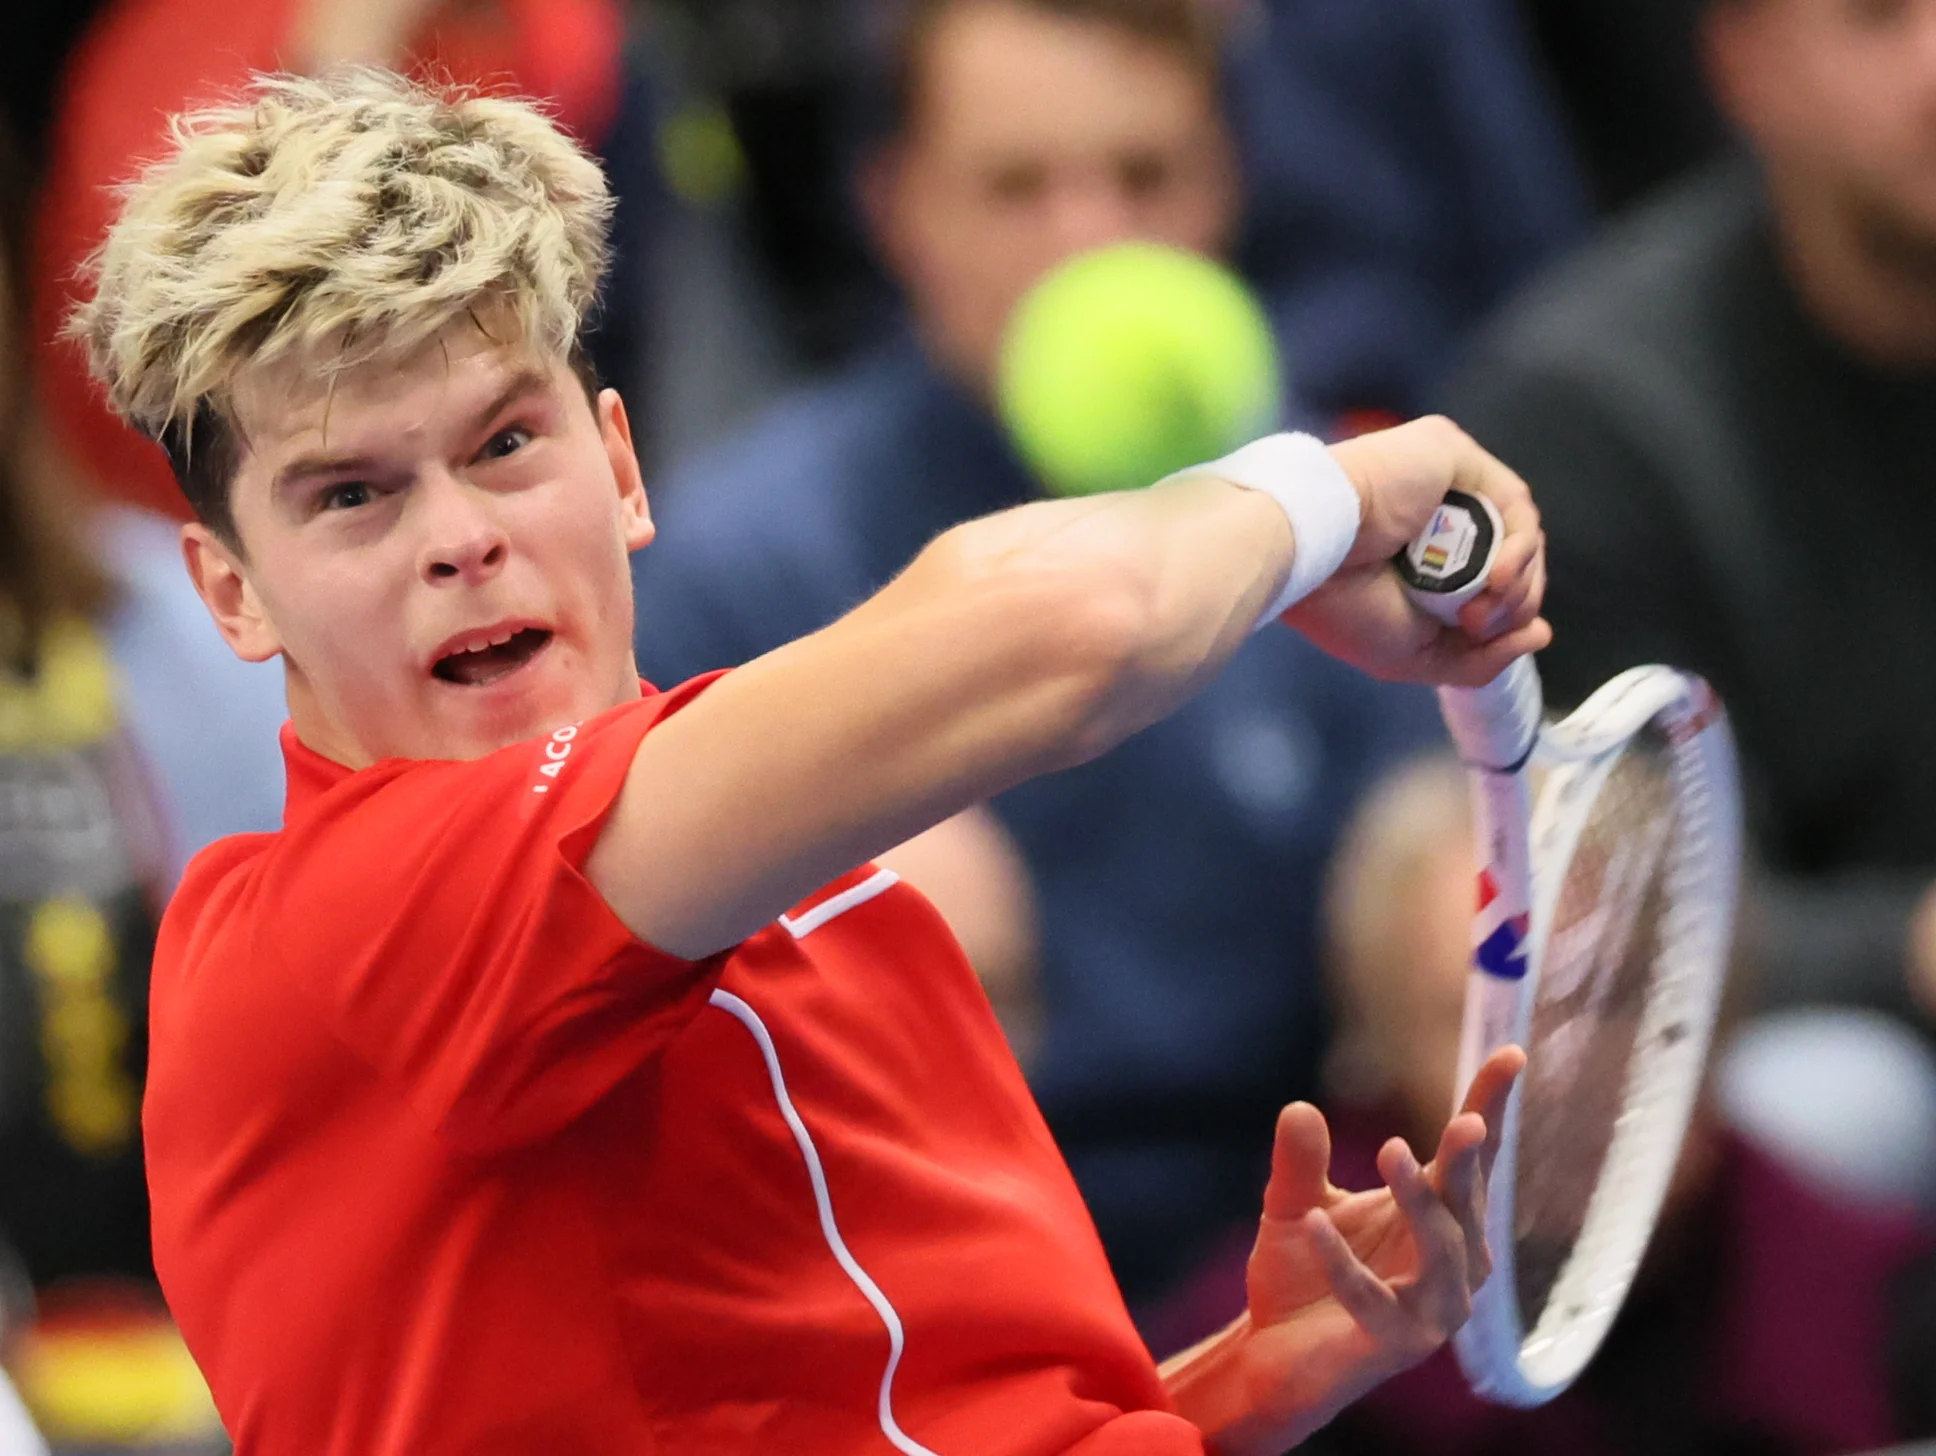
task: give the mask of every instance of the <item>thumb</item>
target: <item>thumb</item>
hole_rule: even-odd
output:
[[[1335,1192],[1328,1177],[1331,1147],[1328,1127],[1318,1108],[1302,1101],[1283,1108],[1277,1123],[1270,1178],[1264,1196],[1264,1217],[1288,1221],[1301,1220],[1310,1209],[1326,1207]]]

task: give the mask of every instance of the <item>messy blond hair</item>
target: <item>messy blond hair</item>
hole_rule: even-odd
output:
[[[239,99],[175,118],[172,153],[151,165],[127,188],[120,217],[88,265],[94,287],[69,321],[117,413],[162,444],[200,517],[233,538],[227,491],[235,460],[233,405],[237,379],[251,368],[298,360],[327,380],[381,358],[404,358],[460,317],[505,319],[521,344],[543,354],[573,358],[607,264],[611,200],[600,167],[533,105],[513,98],[421,83],[369,67],[317,78],[259,75]]]

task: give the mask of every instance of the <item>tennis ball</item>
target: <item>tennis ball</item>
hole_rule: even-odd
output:
[[[1053,494],[1076,495],[1143,486],[1186,466],[1215,458],[1275,427],[1280,413],[1280,373],[1275,343],[1263,310],[1245,284],[1223,266],[1194,253],[1147,242],[1124,242],[1081,254],[1052,270],[1023,297],[1007,324],[999,361],[997,395],[1000,414],[1020,454]]]

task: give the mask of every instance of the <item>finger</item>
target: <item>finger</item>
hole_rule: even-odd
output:
[[[1475,1155],[1482,1150],[1488,1136],[1488,1128],[1482,1117],[1475,1112],[1462,1112],[1449,1121],[1441,1135],[1436,1154],[1426,1171],[1436,1186],[1445,1194],[1452,1167],[1461,1159],[1472,1158],[1474,1172],[1477,1166]]]
[[[1536,536],[1540,528],[1540,516],[1531,491],[1523,478],[1469,437],[1464,436],[1465,447],[1458,455],[1458,488],[1486,496],[1499,510],[1508,538]]]
[[[1444,1202],[1459,1222],[1464,1243],[1467,1289],[1475,1293],[1490,1275],[1492,1268],[1486,1234],[1487,1181],[1482,1171],[1483,1150],[1487,1135],[1486,1123],[1475,1113],[1462,1113],[1450,1122],[1441,1137],[1438,1153],[1428,1171]]]
[[[1526,626],[1538,616],[1544,595],[1540,584],[1531,574],[1509,583],[1501,590],[1483,592],[1459,610],[1458,622],[1470,640],[1476,643],[1490,642],[1503,634]]]
[[[1272,1167],[1264,1198],[1264,1216],[1275,1219],[1296,1220],[1310,1210],[1324,1206],[1335,1192],[1328,1178],[1331,1145],[1328,1127],[1317,1107],[1301,1101],[1283,1109],[1277,1122],[1272,1155]]]
[[[1487,591],[1501,593],[1527,575],[1540,554],[1540,539],[1537,534],[1508,537],[1502,542],[1487,576]]]
[[[1518,579],[1515,598],[1517,604],[1512,626],[1524,625],[1538,615],[1544,601],[1548,578],[1548,569],[1543,532],[1535,544],[1533,554]]]
[[[1326,1214],[1314,1209],[1305,1215],[1302,1227],[1316,1255],[1334,1297],[1368,1335],[1384,1346],[1412,1338],[1402,1304],[1396,1291],[1364,1264]]]
[[[1401,1138],[1391,1140],[1380,1150],[1378,1166],[1410,1231],[1417,1253],[1417,1269],[1407,1299],[1437,1328],[1450,1332],[1464,1322],[1470,1307],[1468,1264],[1463,1227]]]
[[[1489,640],[1504,631],[1524,626],[1536,617],[1544,598],[1545,578],[1544,554],[1538,539],[1520,539],[1503,552],[1486,589],[1460,610],[1461,623],[1476,640]]]
[[[1514,1086],[1526,1065],[1526,1054],[1517,1046],[1508,1045],[1495,1050],[1482,1065],[1470,1084],[1462,1106],[1462,1113],[1476,1114],[1483,1119],[1486,1130],[1481,1159],[1481,1174],[1488,1178],[1497,1155],[1505,1121],[1507,1104]]]
[[[1541,617],[1523,627],[1514,629],[1486,643],[1474,644],[1460,631],[1445,629],[1423,649],[1430,667],[1420,677],[1444,685],[1479,687],[1494,681],[1517,658],[1543,649],[1553,640],[1550,625]]]

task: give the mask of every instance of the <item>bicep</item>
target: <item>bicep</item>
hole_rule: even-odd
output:
[[[1058,728],[1074,720],[1085,686],[1079,669],[1061,675],[1044,665],[1083,657],[1081,650],[1057,651],[1080,626],[1029,600],[1030,588],[1017,583],[1012,601],[993,583],[979,602],[928,600],[919,581],[905,578],[834,626],[764,656],[730,674],[646,739],[586,868],[616,913],[640,936],[681,954],[705,954],[743,938],[823,883],[1034,771],[1049,767]]]

